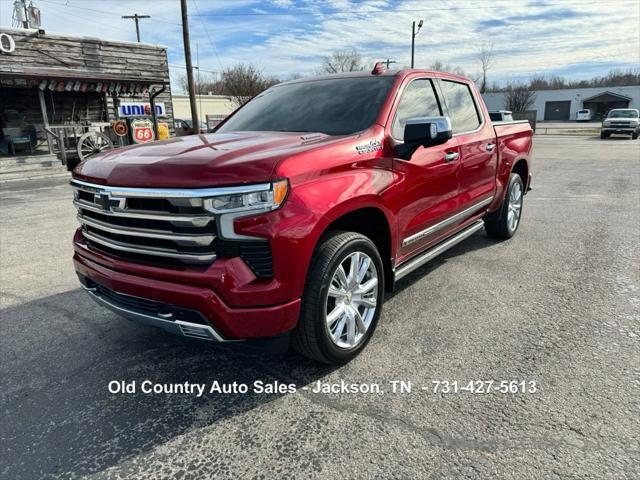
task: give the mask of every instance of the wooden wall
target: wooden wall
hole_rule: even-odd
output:
[[[81,37],[73,37],[45,34],[41,35],[35,30],[0,28],[0,33],[5,33],[13,37],[16,46],[14,53],[0,53],[0,71],[31,76],[48,75],[55,77],[56,72],[64,71],[70,76],[74,75],[83,76],[90,74],[96,78],[107,77],[153,79],[169,82],[169,74],[165,47],[136,43],[112,42],[95,38]]]
[[[121,82],[144,85],[166,83],[166,90],[156,98],[156,102],[164,102],[169,117],[160,119],[174,125],[166,47],[139,43],[115,42],[95,38],[40,34],[35,30],[17,29],[0,27],[0,32],[10,35],[15,43],[15,51],[11,53],[0,52],[0,88],[4,91],[0,98],[11,99],[11,104],[20,104],[19,92],[25,87],[37,90],[39,84],[46,79],[62,80],[75,79],[90,82],[93,88],[99,82]],[[99,121],[101,100],[106,93],[84,92],[57,92],[45,87],[44,91],[48,106],[50,124],[58,124],[78,113],[74,107],[86,110],[85,103],[89,104],[89,121]],[[119,100],[149,102],[148,95],[122,95]],[[115,116],[111,95],[106,92],[108,120],[112,120]],[[56,115],[52,116],[52,98],[56,107]],[[25,104],[25,108],[32,103],[29,99]],[[17,98],[10,98],[15,94]]]

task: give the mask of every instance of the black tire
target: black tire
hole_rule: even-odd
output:
[[[485,230],[490,237],[498,239],[508,239],[515,235],[520,223],[522,212],[524,192],[524,186],[521,176],[513,172],[510,176],[508,186],[498,215],[485,218]],[[521,200],[518,218],[514,228],[511,227],[509,221],[509,199],[514,189],[519,187],[521,194]]]
[[[638,135],[639,136],[637,132],[636,133],[632,133],[631,139],[632,138],[634,140],[638,139]]]
[[[384,298],[384,273],[382,260],[374,243],[367,237],[356,232],[332,231],[323,236],[316,250],[309,271],[303,297],[300,318],[298,324],[292,333],[291,345],[295,351],[304,356],[327,364],[336,365],[347,363],[361,352],[374,333],[381,311]],[[366,253],[372,261],[377,273],[378,286],[375,311],[368,328],[357,345],[351,348],[340,348],[331,338],[326,319],[327,311],[327,298],[330,285],[335,272],[348,256],[357,251]]]
[[[607,139],[609,136],[609,134],[604,132],[601,132],[600,137],[602,139]]]

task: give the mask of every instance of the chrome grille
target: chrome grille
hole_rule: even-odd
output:
[[[82,227],[82,234],[90,247],[127,258],[153,262],[171,260],[181,263],[198,264],[209,264],[215,260],[216,223],[214,215],[203,208],[203,198],[219,192],[212,189],[145,189],[104,186],[73,180],[71,184],[74,190],[74,204],[78,211],[78,219]]]

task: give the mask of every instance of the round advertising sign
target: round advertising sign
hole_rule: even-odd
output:
[[[126,121],[122,120],[117,120],[119,121],[115,121],[112,125],[112,129],[116,135],[121,136],[125,136],[128,132],[128,127]]]

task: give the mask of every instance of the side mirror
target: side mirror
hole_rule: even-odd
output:
[[[400,158],[410,159],[419,146],[427,147],[439,145],[447,142],[452,136],[452,129],[449,117],[441,116],[436,117],[419,117],[408,119],[405,124],[404,135],[404,144],[398,147]]]

